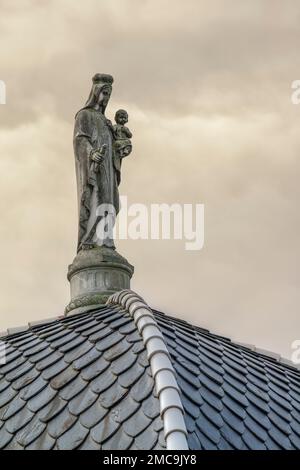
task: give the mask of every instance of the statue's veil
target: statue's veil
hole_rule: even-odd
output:
[[[85,105],[80,111],[83,109],[92,108],[97,104],[99,96],[101,92],[104,88],[108,88],[111,92],[112,88],[113,78],[111,75],[105,74],[101,74],[97,73],[93,78],[93,84],[87,101]],[[104,115],[106,107],[106,106],[102,109]]]

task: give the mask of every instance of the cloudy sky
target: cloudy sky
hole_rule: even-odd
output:
[[[117,248],[136,267],[132,287],[154,307],[236,340],[253,344],[291,357],[291,342],[300,338],[299,292],[300,170],[300,107],[291,103],[291,83],[300,77],[300,6],[296,0],[250,0],[84,0],[0,0],[0,78],[7,86],[7,105],[0,105],[0,228],[0,330],[60,314],[70,299],[66,272],[75,255],[77,232],[77,208],[72,137],[75,113],[87,99],[93,75],[97,72],[111,73],[116,78],[107,114],[112,120],[116,109],[123,107],[129,111],[129,126],[134,135],[134,150],[124,166],[121,194],[128,196],[129,203],[205,203],[205,245],[201,251],[185,251],[183,241],[120,241]]]

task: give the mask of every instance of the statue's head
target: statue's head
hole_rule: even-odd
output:
[[[110,75],[97,73],[93,78],[93,83],[91,91],[85,107],[98,108],[103,113],[104,113],[111,95],[112,89],[113,77]]]
[[[128,121],[128,115],[127,111],[121,109],[117,111],[115,115],[115,122],[118,124],[123,125],[127,123]]]

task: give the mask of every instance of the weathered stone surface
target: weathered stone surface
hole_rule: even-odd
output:
[[[104,246],[93,248],[89,250],[82,250],[78,253],[73,262],[69,267],[68,274],[71,290],[71,301],[66,309],[66,313],[79,308],[95,305],[104,304],[109,296],[114,292],[130,288],[130,280],[133,274],[134,268],[130,263],[115,250]]]
[[[115,250],[113,235],[113,228],[120,206],[118,189],[121,179],[121,170],[122,160],[131,153],[132,148],[131,139],[132,135],[130,131],[125,125],[128,120],[128,113],[124,110],[117,110],[115,117],[116,123],[114,127],[104,114],[112,92],[113,76],[99,73],[93,77],[93,85],[88,99],[84,107],[76,114],[73,140],[75,157],[79,215],[79,223],[77,256],[69,267],[68,274],[71,290],[71,300],[65,311],[66,314],[70,312],[83,313],[91,306],[97,306],[105,303],[110,295],[117,291],[130,288],[130,282],[133,272],[133,266]]]
[[[97,211],[100,206],[105,204],[109,214],[113,214],[113,219],[118,214],[120,205],[118,187],[120,183],[120,175],[122,159],[131,153],[132,147],[130,139],[133,135],[125,125],[129,119],[126,110],[118,110],[115,117],[117,123],[114,127],[104,114],[112,92],[113,76],[99,73],[93,77],[93,85],[88,99],[84,107],[78,111],[75,118],[74,139],[73,138],[76,167],[79,214],[79,228],[78,251],[91,248],[98,245],[103,245],[109,247],[114,247],[112,228],[110,226],[109,233],[100,240],[96,228],[102,217],[106,218],[105,211],[101,212]]]

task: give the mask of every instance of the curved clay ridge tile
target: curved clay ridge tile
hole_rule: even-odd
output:
[[[150,364],[151,370],[160,404],[160,412],[164,427],[164,431],[167,448],[169,450],[188,450],[187,435],[187,431],[184,419],[184,410],[180,396],[180,389],[177,382],[175,372],[171,363],[168,350],[163,336],[151,309],[140,296],[130,290],[124,290],[114,294],[108,299],[107,304],[118,304],[132,316],[145,346]]]

